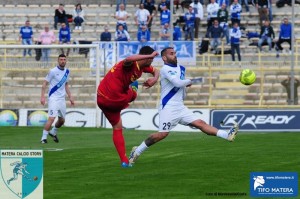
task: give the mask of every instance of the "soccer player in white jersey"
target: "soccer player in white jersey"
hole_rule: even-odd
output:
[[[183,101],[185,97],[185,89],[190,86],[198,80],[194,79],[185,79],[185,68],[177,63],[176,53],[172,47],[167,47],[161,51],[161,56],[164,62],[164,64],[160,71],[161,96],[159,112],[159,129],[157,133],[152,134],[137,147],[133,147],[129,159],[129,163],[133,164],[136,160],[147,148],[156,143],[162,140],[168,136],[170,131],[178,124],[187,125],[197,128],[203,132],[208,135],[217,136],[221,138],[225,139],[229,141],[233,141],[237,133],[238,129],[238,124],[235,124],[228,132],[224,130],[220,130],[214,127],[207,124],[202,120],[198,118],[194,113],[185,106]]]
[[[41,105],[45,105],[46,102],[45,93],[47,85],[49,82],[48,103],[48,120],[45,125],[43,131],[41,142],[43,144],[47,143],[47,137],[48,133],[53,139],[57,144],[59,141],[57,135],[58,128],[59,128],[65,123],[66,105],[65,96],[68,95],[70,101],[72,106],[74,105],[74,100],[71,94],[68,83],[70,73],[69,69],[65,68],[66,62],[67,62],[65,54],[60,54],[58,58],[58,66],[50,70],[45,79],[42,86],[41,95]],[[59,117],[52,130],[51,127],[56,117]]]

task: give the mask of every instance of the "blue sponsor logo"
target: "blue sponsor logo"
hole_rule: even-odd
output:
[[[253,197],[294,197],[298,196],[298,176],[297,172],[251,172],[250,175],[250,196]]]
[[[241,131],[299,131],[300,127],[300,123],[297,121],[300,121],[300,111],[286,110],[243,110],[213,110],[211,113],[211,125],[217,128],[230,128],[236,122],[238,123]]]

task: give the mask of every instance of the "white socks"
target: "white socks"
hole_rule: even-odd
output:
[[[43,132],[41,140],[47,139],[47,137],[49,133],[49,131],[45,130],[43,130]],[[57,134],[58,128],[56,128],[55,125],[52,129],[51,131],[50,129],[50,134],[55,135]]]
[[[45,130],[43,130],[43,134],[41,140],[47,139],[47,136],[49,132]]]
[[[50,132],[52,135],[56,135],[58,130],[58,127],[57,129],[54,125],[52,129]]]
[[[136,150],[137,155],[139,155],[145,151],[147,148],[148,150],[148,145],[147,147],[144,141],[138,146],[138,148]]]
[[[217,136],[221,138],[226,139],[228,138],[228,132],[224,130],[218,130],[217,135]]]

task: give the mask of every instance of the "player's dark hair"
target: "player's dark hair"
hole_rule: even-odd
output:
[[[142,55],[149,55],[153,53],[154,51],[154,49],[149,46],[144,46],[140,49],[139,54]]]
[[[164,56],[165,52],[169,49],[173,49],[173,47],[168,47],[164,48],[161,52],[161,57]]]
[[[66,55],[65,54],[61,54],[57,57],[61,58],[59,57],[65,57],[66,59]]]

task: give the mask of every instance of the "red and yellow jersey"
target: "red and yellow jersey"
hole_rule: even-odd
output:
[[[123,66],[124,62],[124,60],[123,60],[114,65],[110,70],[105,76],[103,80],[100,83],[98,87],[98,95],[102,95],[110,99],[120,100],[123,99],[124,95],[127,95],[128,90],[131,83],[140,78],[143,72],[147,73],[151,73],[154,74],[154,67],[151,66],[140,69],[140,68],[137,62],[132,62],[131,66]]]

